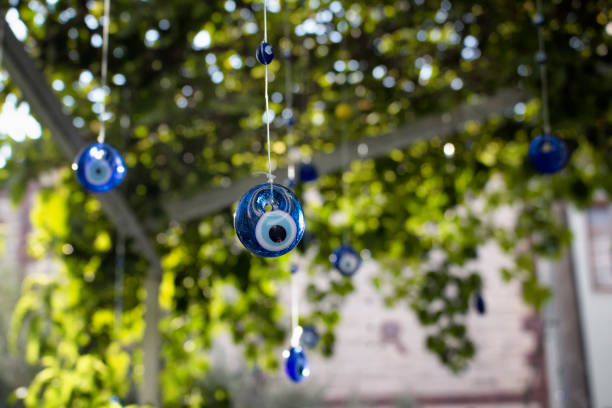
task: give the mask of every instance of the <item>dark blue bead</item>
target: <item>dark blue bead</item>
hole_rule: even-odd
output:
[[[105,143],[93,143],[80,152],[72,166],[78,181],[84,188],[91,192],[100,193],[110,191],[119,185],[126,176],[126,168],[123,159],[118,151],[113,147]]]
[[[304,326],[301,338],[301,343],[308,348],[312,349],[317,346],[320,340],[320,336],[314,326]]]
[[[546,53],[542,51],[538,51],[535,55],[535,62],[541,65],[546,63],[547,61],[547,57]]]
[[[298,264],[292,263],[290,267],[290,270],[292,274],[294,274],[298,272],[299,268]]]
[[[476,292],[474,298],[474,304],[476,309],[479,314],[484,315],[486,312],[486,304],[482,295],[480,292]]]
[[[270,44],[266,42],[262,42],[258,47],[256,53],[256,57],[258,61],[262,64],[267,65],[271,63],[274,58],[274,53],[273,48]]]
[[[538,27],[542,27],[545,23],[545,17],[540,13],[536,13],[533,17],[532,21],[534,22],[532,23]]]
[[[293,249],[299,242],[304,234],[305,226],[304,214],[300,203],[294,193],[286,187],[279,184],[265,183],[254,187],[241,198],[235,214],[234,224],[238,238],[247,249],[257,255],[265,257],[275,257],[285,254]]]
[[[294,116],[292,116],[287,119],[286,118],[286,123],[288,127],[290,127],[294,126],[295,122],[295,121],[293,117]]]
[[[298,170],[299,178],[300,182],[304,183],[316,181],[318,178],[318,172],[315,166],[309,163],[301,163]]]
[[[292,347],[289,351],[289,355],[287,358],[285,365],[285,371],[287,375],[293,382],[298,383],[310,375],[310,371],[305,353],[301,347],[297,346],[298,347]]]
[[[536,171],[543,174],[550,174],[558,172],[566,165],[568,158],[568,150],[564,142],[556,136],[552,134],[542,134],[531,141],[528,154],[530,162]]]
[[[350,246],[346,245],[342,245],[335,250],[330,256],[330,260],[333,265],[342,275],[346,277],[350,277],[354,275],[358,270],[362,262],[361,258],[357,252]]]

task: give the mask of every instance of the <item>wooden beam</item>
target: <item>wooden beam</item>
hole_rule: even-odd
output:
[[[467,121],[482,121],[494,115],[502,115],[511,113],[515,104],[526,99],[525,93],[516,89],[505,89],[495,95],[488,97],[474,98],[473,102],[463,104],[451,112],[429,115],[386,135],[364,138],[349,145],[347,157],[350,161],[381,157],[386,155],[394,149],[406,149],[418,140],[430,140],[437,137],[442,138],[458,130]],[[239,180],[227,187],[207,189],[189,196],[164,201],[164,208],[171,219],[179,222],[187,221],[210,214],[228,207],[237,200],[252,186],[264,182],[264,178],[255,176]],[[343,161],[341,149],[337,149],[333,152],[317,154],[313,157],[313,162],[321,175],[341,170]],[[283,168],[276,171],[277,180],[282,180],[286,177],[287,169]]]
[[[145,319],[146,325],[143,345],[145,360],[144,382],[141,394],[142,402],[161,407],[159,395],[160,348],[158,287],[163,273],[159,256],[145,229],[121,193],[117,189],[106,193],[94,195],[102,203],[102,209],[118,230],[133,239],[150,264],[145,280],[145,288],[147,292]],[[3,64],[13,82],[20,90],[30,106],[31,110],[42,125],[51,131],[52,138],[66,158],[68,162],[72,162],[79,151],[87,145],[86,140],[73,125],[70,117],[65,113],[59,100],[50,87],[44,75],[37,67],[35,62],[26,52],[22,43],[18,41],[6,24],[4,11],[0,9],[0,24],[4,25],[4,33],[1,46],[4,47]]]

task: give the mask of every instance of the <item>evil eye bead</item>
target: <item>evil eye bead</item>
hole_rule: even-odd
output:
[[[335,250],[330,256],[330,260],[333,265],[342,275],[346,277],[350,277],[354,275],[358,270],[362,262],[361,258],[357,252],[351,247],[347,245],[342,245]]]
[[[314,326],[304,326],[300,341],[305,346],[310,349],[312,349],[317,346],[320,340],[320,336]]]
[[[568,159],[568,150],[564,142],[556,136],[552,134],[543,134],[533,139],[530,145],[528,154],[531,164],[536,171],[543,174],[552,174],[557,172],[564,168]]]
[[[119,185],[125,177],[126,173],[126,168],[123,159],[118,151],[113,147],[105,143],[95,143],[90,145],[80,152],[72,166],[78,181],[84,188],[91,192],[100,193],[110,191]]]
[[[285,364],[285,371],[290,380],[296,383],[301,382],[304,378],[309,377],[310,371],[307,359],[305,354],[303,350],[300,346],[290,348]]]
[[[532,20],[533,24],[537,26],[538,27],[542,27],[545,23],[545,19],[544,15],[540,13],[536,13],[533,17]]]
[[[264,65],[270,64],[274,58],[274,53],[272,45],[267,42],[262,42],[258,47],[256,53],[256,58],[258,62]]]
[[[547,57],[546,53],[542,51],[537,51],[534,58],[537,64],[542,65],[546,63],[547,61]]]
[[[301,163],[298,170],[299,178],[300,182],[305,183],[316,181],[318,178],[318,172],[315,166],[310,163]]]
[[[486,313],[486,304],[482,295],[480,292],[476,292],[474,298],[474,306],[477,312],[481,315],[487,314]]]
[[[293,249],[299,242],[304,234],[305,224],[303,211],[298,199],[292,191],[286,187],[279,184],[266,183],[254,187],[242,197],[236,211],[234,224],[237,235],[242,244],[250,251],[257,255],[265,257],[276,257],[285,254]]]

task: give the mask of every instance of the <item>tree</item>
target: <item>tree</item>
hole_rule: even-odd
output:
[[[555,131],[569,143],[574,153],[567,169],[552,177],[539,176],[524,162],[529,140],[540,132],[537,97],[515,107],[513,114],[469,123],[446,138],[422,142],[379,159],[353,162],[347,171],[326,175],[317,183],[323,202],[306,202],[307,227],[316,239],[309,274],[329,274],[328,286],[309,285],[306,294],[314,309],[304,320],[323,327],[323,352],[332,353],[340,301],[353,290],[353,284],[329,271],[328,257],[347,227],[354,247],[367,250],[384,267],[373,283],[390,304],[405,303],[431,331],[426,344],[451,370],[462,370],[476,352],[462,320],[483,280],[469,267],[481,244],[493,239],[517,261],[502,276],[521,282],[525,300],[540,307],[549,292],[537,283],[532,261],[533,255],[557,256],[570,239],[552,204],[565,199],[587,206],[596,190],[612,191],[610,127],[610,9],[604,0],[583,2],[561,1],[548,5],[546,37],[549,51],[552,114]],[[110,72],[112,76],[108,141],[124,152],[129,176],[120,188],[145,222],[163,257],[164,272],[161,293],[164,372],[162,378],[165,406],[189,406],[190,397],[201,394],[198,381],[209,369],[207,354],[214,333],[228,328],[251,362],[271,369],[278,364],[275,350],[288,337],[277,286],[289,277],[288,257],[270,261],[251,256],[235,242],[231,209],[180,224],[169,219],[161,203],[169,197],[181,197],[203,188],[220,186],[266,168],[263,130],[263,68],[254,61],[254,50],[262,38],[260,1],[148,1],[144,3],[116,0],[112,7]],[[270,37],[278,52],[289,48],[295,81],[293,99],[296,123],[290,132],[281,119],[287,59],[278,58],[270,65],[275,119],[272,129],[274,160],[278,166],[286,164],[286,151],[296,146],[304,156],[338,147],[342,141],[383,134],[429,113],[447,111],[466,101],[516,86],[537,95],[538,83],[532,56],[536,50],[533,2],[414,1],[362,2],[312,0],[284,2],[282,12],[269,15]],[[123,314],[120,333],[114,329],[113,298],[115,232],[94,197],[81,190],[45,130],[41,139],[11,144],[12,156],[0,173],[0,178],[18,200],[26,182],[53,171],[58,181],[41,190],[33,217],[36,229],[30,248],[35,256],[52,250],[62,265],[59,275],[44,280],[33,278],[26,284],[13,319],[13,344],[25,330],[27,360],[42,367],[26,398],[26,406],[104,405],[112,395],[126,396],[130,390],[126,378],[140,379],[142,358],[138,345],[143,334],[141,285],[147,262],[128,244]],[[25,42],[76,123],[92,141],[98,129],[96,91],[99,86],[101,1],[14,2],[10,3],[28,28]],[[494,211],[510,204],[520,214],[512,227],[494,224]],[[7,78],[3,83],[3,95],[20,93]],[[342,180],[348,184],[347,196],[340,195]],[[443,153],[446,142],[455,150]]]

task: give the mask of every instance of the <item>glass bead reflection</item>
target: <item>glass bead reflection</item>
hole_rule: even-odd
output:
[[[299,200],[291,190],[279,184],[266,183],[254,187],[245,194],[240,201],[236,211],[234,223],[237,235],[242,244],[250,251],[257,255],[265,257],[276,257],[288,253],[298,244],[304,234],[305,226],[304,214]]]
[[[537,172],[544,174],[552,174],[557,172],[564,168],[567,162],[568,156],[568,150],[564,142],[559,138],[552,134],[542,134],[531,141],[528,154],[531,164]]]
[[[126,173],[126,168],[122,157],[118,151],[110,145],[105,143],[93,143],[80,152],[72,166],[77,179],[82,186],[89,191],[99,193],[110,191],[119,185],[125,177]]]

